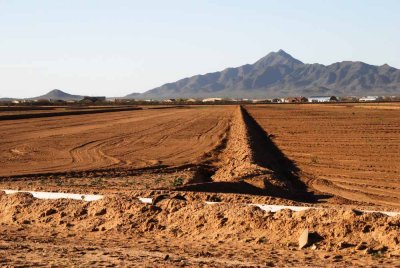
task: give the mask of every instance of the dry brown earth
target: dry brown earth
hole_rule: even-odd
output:
[[[356,211],[335,209],[311,210],[303,212],[293,212],[286,210],[274,213],[265,212],[255,207],[233,204],[207,205],[202,202],[188,201],[179,196],[163,199],[152,205],[144,204],[129,195],[111,196],[99,201],[89,202],[62,200],[38,200],[27,194],[17,194],[8,196],[0,194],[0,264],[5,265],[39,266],[52,265],[102,266],[175,267],[283,267],[325,266],[329,263],[334,266],[391,266],[400,265],[400,244],[398,239],[400,220],[400,216],[390,217],[377,213],[361,214]],[[308,228],[313,246],[298,250],[298,238],[304,228]]]
[[[55,117],[21,120],[5,121],[0,124],[0,176],[79,171],[86,171],[109,168],[139,168],[164,165],[171,166],[177,166],[187,164],[200,164],[208,159],[210,153],[219,145],[226,134],[233,107],[212,107],[208,108],[191,108],[152,110],[143,110],[102,114]]]
[[[400,105],[396,104],[380,104],[294,105],[278,105],[250,106],[246,108],[286,156],[292,160],[302,172],[301,179],[308,183],[309,187],[320,191],[352,200],[375,204],[387,205],[400,208]]]
[[[0,266],[86,266],[189,267],[229,267],[380,266],[400,266],[400,216],[389,217],[379,213],[361,213],[353,208],[395,210],[399,203],[397,199],[399,169],[396,165],[400,123],[396,106],[369,106],[352,107],[336,105],[286,105],[248,106],[246,111],[237,106],[204,106],[132,111],[4,121],[0,123],[0,188],[85,193],[102,193],[107,196],[102,200],[93,202],[65,200],[38,200],[27,194],[4,195],[0,190]],[[243,203],[258,203],[319,206],[326,208],[299,212],[284,210],[273,213]],[[298,237],[306,227],[310,230],[310,246],[298,250]],[[154,198],[154,204],[144,204],[137,201],[137,196]],[[207,205],[203,201],[222,201],[222,204]],[[354,188],[337,189],[351,183]],[[382,198],[377,199],[377,187]]]

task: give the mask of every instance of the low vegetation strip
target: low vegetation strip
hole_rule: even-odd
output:
[[[139,110],[143,109],[140,107],[127,107],[123,108],[118,108],[96,109],[81,110],[67,111],[52,112],[34,113],[15,114],[7,115],[0,115],[0,121],[24,119],[41,118],[59,116],[83,115],[86,114],[108,113],[113,112],[119,112],[126,111]]]

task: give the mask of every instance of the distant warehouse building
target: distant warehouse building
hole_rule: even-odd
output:
[[[161,101],[164,103],[172,103],[176,102],[176,99],[166,99]]]
[[[376,101],[380,100],[379,99],[379,96],[365,96],[367,97],[363,97],[358,100],[361,102]]]
[[[220,102],[224,99],[220,98],[205,98],[207,99],[203,99],[202,102]]]
[[[308,99],[307,98],[302,96],[297,96],[299,97],[293,97],[285,98],[284,101],[286,103],[299,103],[308,102]]]
[[[308,98],[308,101],[311,102],[331,102],[339,100],[334,96],[312,96]]]
[[[89,103],[101,102],[106,101],[106,97],[104,96],[83,96],[85,97],[81,100],[84,102]]]

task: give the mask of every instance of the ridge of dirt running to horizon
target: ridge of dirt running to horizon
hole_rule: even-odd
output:
[[[299,170],[292,162],[283,155],[257,123],[242,106],[236,106],[230,125],[226,144],[222,147],[222,151],[217,156],[218,161],[215,165],[215,171],[205,183],[191,184],[177,188],[177,190],[183,190],[213,192],[224,192],[265,195],[280,197],[306,202],[313,202],[317,200],[313,194],[307,191],[306,185],[299,180],[298,175]]]
[[[293,130],[291,117],[283,123],[279,113],[286,114],[291,105],[277,106],[269,109],[237,106],[206,106],[108,113],[5,121],[0,126],[0,189],[7,189],[105,195],[103,199],[91,202],[64,199],[52,200],[37,199],[26,193],[6,195],[0,190],[0,266],[102,266],[203,267],[324,266],[328,265],[349,266],[400,266],[400,216],[390,217],[381,213],[360,212],[359,209],[396,211],[385,202],[372,203],[368,198],[351,201],[342,192],[316,187],[325,177],[319,173],[314,173],[292,152],[301,147],[301,143],[311,144],[294,133],[305,129],[298,126]],[[275,212],[269,212],[248,204],[312,206],[309,210],[297,212],[286,209]],[[292,112],[301,116],[308,111],[320,121],[319,113],[306,105],[294,107]],[[309,232],[309,245],[299,250],[299,237],[306,228]],[[389,143],[396,140],[396,123],[392,128],[380,126],[388,131]],[[141,203],[137,197],[150,197],[153,204]],[[398,187],[398,181],[390,180],[390,187]],[[280,140],[290,135],[296,136],[293,140]],[[388,176],[397,172],[388,168]],[[380,178],[376,173],[371,173],[374,178]],[[361,119],[352,115],[356,122]],[[384,131],[378,137],[385,137]]]
[[[41,191],[59,189],[66,191],[83,187],[91,192],[108,192],[153,189],[173,189],[186,191],[220,193],[245,194],[283,198],[301,202],[326,202],[334,204],[354,204],[373,205],[372,199],[377,193],[366,194],[360,189],[354,192],[357,198],[348,195],[345,190],[336,191],[337,184],[309,171],[307,166],[299,165],[296,156],[287,151],[288,144],[279,142],[279,138],[282,134],[271,131],[266,132],[266,121],[260,121],[258,111],[263,111],[263,106],[252,107],[230,106],[202,106],[204,107],[176,108],[157,110],[143,110],[97,115],[87,115],[56,117],[45,119],[36,119],[8,121],[0,126],[0,154],[1,158],[0,185],[4,188],[13,188],[35,190]],[[390,185],[380,187],[397,189],[393,180]],[[315,106],[304,109],[304,105],[298,108],[299,114]],[[275,126],[278,122],[270,117],[271,127]],[[376,202],[385,206],[385,198]],[[379,109],[380,114],[389,110]],[[276,111],[285,111],[279,106]],[[360,111],[371,111],[370,107]],[[392,196],[391,201],[399,198]],[[332,105],[323,109],[331,109]]]
[[[235,110],[233,118],[231,121],[226,148],[222,153],[221,158],[222,163],[221,166],[212,177],[212,181],[238,181],[261,175],[271,175],[272,171],[265,167],[258,165],[254,158],[254,152],[251,146],[249,138],[249,129],[243,117],[243,108],[239,105]]]

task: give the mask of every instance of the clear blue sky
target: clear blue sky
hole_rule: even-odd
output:
[[[358,60],[377,65],[388,64],[400,69],[400,1],[396,0],[300,0],[269,0],[235,0],[204,1],[172,0],[165,1],[91,0],[0,0],[0,96],[26,97],[39,95],[56,88],[72,93],[92,95],[121,96],[134,92],[141,92],[188,76],[221,70],[227,67],[234,67],[253,62],[270,52],[282,49],[303,62],[328,64],[344,60]]]

